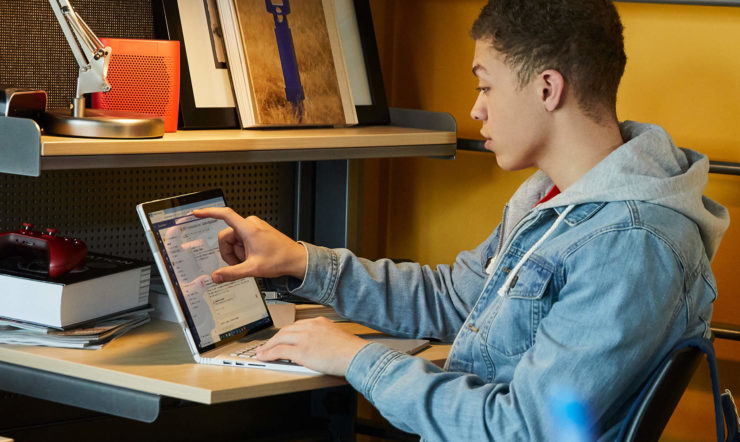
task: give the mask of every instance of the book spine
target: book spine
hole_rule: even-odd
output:
[[[144,305],[149,302],[149,298],[151,278],[151,266],[147,266],[142,268],[140,274],[140,281],[139,290],[138,305]]]
[[[334,63],[337,76],[338,85],[345,119],[345,125],[356,125],[358,121],[356,110],[352,94],[344,50],[338,24],[334,2],[333,0],[323,0],[323,6],[332,53]]]
[[[218,8],[228,67],[231,77],[232,86],[237,105],[236,107],[242,128],[254,127],[255,122],[254,116],[256,111],[253,106],[248,71],[247,72],[246,54],[241,40],[240,25],[233,0],[218,0]]]

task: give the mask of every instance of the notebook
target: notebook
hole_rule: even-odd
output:
[[[255,341],[262,342],[277,332],[257,280],[252,277],[215,285],[210,276],[213,271],[225,265],[218,248],[218,232],[228,227],[222,220],[200,219],[191,215],[194,209],[227,206],[221,189],[213,189],[204,191],[137,204],[137,211],[178,323],[181,327],[196,363],[311,373],[318,373],[290,361],[259,361],[246,353]],[[414,353],[429,345],[428,340],[383,338],[382,343],[402,352]]]

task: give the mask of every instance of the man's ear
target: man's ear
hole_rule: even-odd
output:
[[[561,73],[555,70],[550,69],[544,71],[539,75],[539,79],[541,87],[541,99],[546,111],[551,112],[561,107],[564,102],[565,96],[565,80]]]

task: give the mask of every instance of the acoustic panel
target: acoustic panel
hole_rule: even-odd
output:
[[[46,171],[39,177],[29,177],[0,174],[0,231],[16,230],[25,222],[33,223],[37,231],[49,227],[58,229],[60,235],[77,237],[83,240],[91,251],[151,261],[152,257],[135,210],[136,203],[217,187],[222,188],[229,206],[242,215],[257,215],[288,235],[293,235],[294,225],[295,163],[260,163],[248,164],[182,167]]]
[[[8,87],[26,87],[45,90],[48,96],[48,109],[67,108],[75,95],[79,68],[48,0],[1,0],[0,6],[0,85]],[[71,0],[71,5],[98,37],[154,39],[151,0]]]
[[[79,237],[84,240],[92,251],[134,258],[152,259],[134,210],[135,205],[144,201],[214,187],[222,187],[230,204],[238,213],[258,215],[289,235],[294,235],[295,163],[261,163],[209,166],[45,171],[37,178],[0,174],[0,230],[15,230],[24,222],[34,223],[37,228],[54,227],[63,235]],[[47,92],[49,109],[68,107],[76,93],[78,66],[48,0],[0,0],[0,86],[39,88]],[[151,0],[70,0],[71,5],[98,37],[152,39],[154,34]]]

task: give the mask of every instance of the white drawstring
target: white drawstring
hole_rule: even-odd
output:
[[[536,250],[552,233],[572,209],[573,209],[574,205],[569,205],[558,217],[556,220],[544,234],[525,254],[519,261],[514,268],[508,275],[503,285],[499,288],[497,292],[499,296],[506,296],[515,277],[523,265]]]

